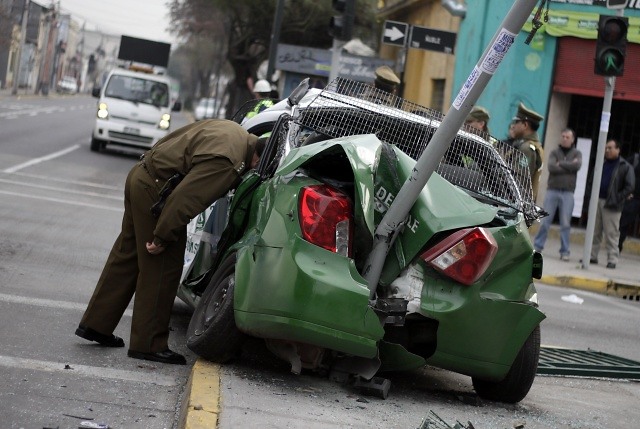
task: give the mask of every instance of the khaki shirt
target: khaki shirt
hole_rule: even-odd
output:
[[[237,174],[236,186],[242,174],[251,165],[257,137],[249,133],[234,121],[213,119],[196,122],[181,128],[164,137],[145,155],[144,159],[149,168],[150,173],[158,182],[158,189],[162,187],[168,178],[179,172],[185,176],[167,199],[154,231],[154,236],[164,242],[175,241],[184,226],[194,217],[202,212],[216,200],[224,195],[230,189],[220,189],[212,178],[219,172],[221,159],[226,160]]]

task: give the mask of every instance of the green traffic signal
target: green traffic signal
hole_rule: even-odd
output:
[[[596,45],[595,65],[594,70],[595,74],[606,76],[623,76],[627,40],[628,18],[624,17],[614,16],[600,15],[598,27],[598,33]]]

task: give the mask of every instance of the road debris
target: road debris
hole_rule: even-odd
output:
[[[467,422],[467,426],[458,421],[452,426],[447,423],[434,412],[430,409],[428,414],[421,424],[417,429],[476,429],[470,421]]]
[[[110,429],[108,425],[103,423],[97,423],[90,421],[84,421],[80,423],[79,429]]]
[[[578,304],[582,304],[584,301],[584,299],[577,296],[578,295],[572,294],[570,295],[566,295],[561,297],[561,301],[562,300],[566,302]]]

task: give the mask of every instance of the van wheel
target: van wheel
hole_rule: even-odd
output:
[[[536,375],[540,350],[540,328],[539,324],[533,331],[523,345],[506,377],[500,382],[487,381],[476,378],[472,378],[473,385],[475,390],[480,397],[490,400],[509,403],[516,403],[522,400],[528,393]]]
[[[220,363],[227,362],[238,354],[245,339],[245,335],[236,328],[234,316],[235,256],[235,254],[222,263],[213,275],[196,307],[187,331],[187,347],[200,356],[213,362]]]
[[[91,151],[95,152],[99,152],[103,149],[104,149],[106,145],[105,142],[92,137],[90,147]]]

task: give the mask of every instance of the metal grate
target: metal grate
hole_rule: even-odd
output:
[[[541,347],[537,373],[544,375],[554,375],[609,378],[640,379],[640,362],[634,361],[608,354],[591,350],[581,350],[547,347]]]
[[[308,144],[313,141],[362,134],[374,134],[383,142],[395,145],[416,161],[422,153],[444,117],[441,113],[379,90],[367,84],[339,78],[329,84],[306,108],[300,109],[295,118],[296,125],[315,132],[299,144]],[[529,223],[539,217],[532,195],[530,176],[526,158],[522,152],[487,135],[474,134],[469,128],[463,126],[440,162],[437,172],[451,183],[499,204],[522,212]]]

